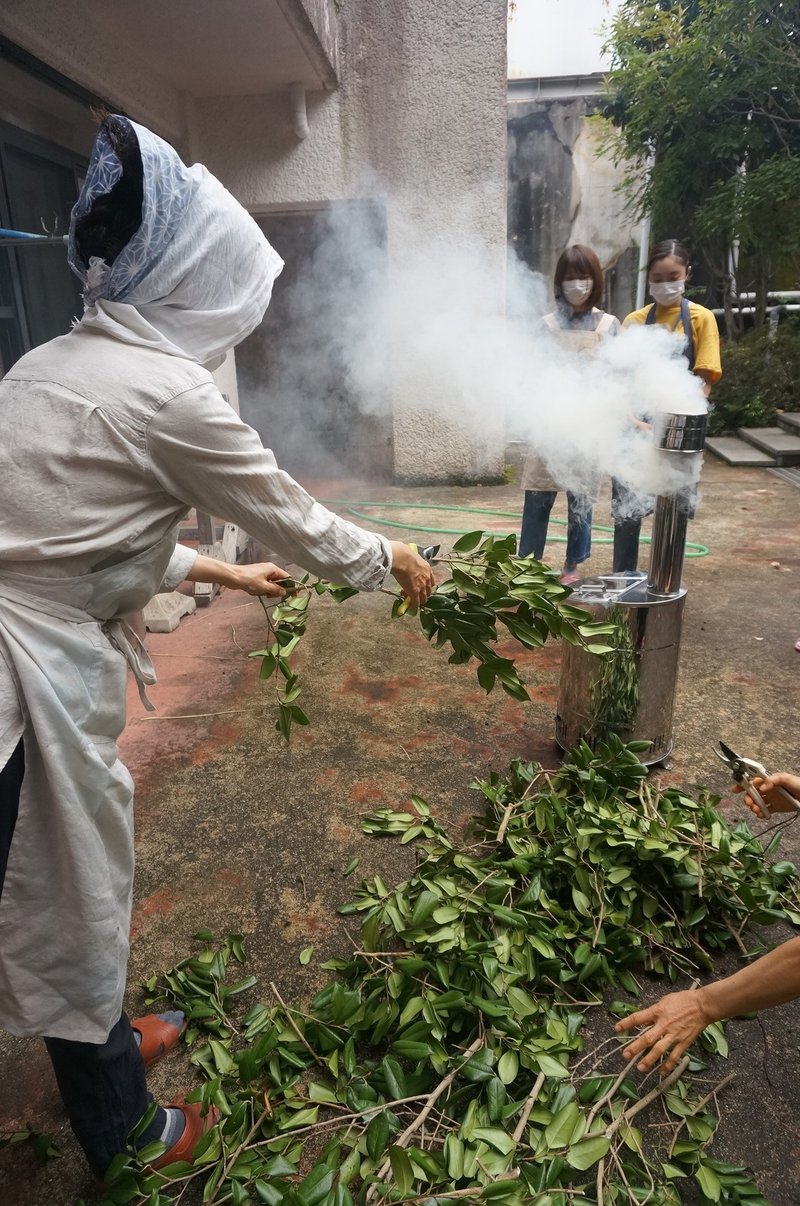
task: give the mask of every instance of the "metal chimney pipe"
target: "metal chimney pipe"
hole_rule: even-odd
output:
[[[680,591],[684,561],[687,524],[686,503],[681,494],[659,496],[656,503],[651,540],[651,549],[647,580],[648,589],[655,595],[669,596]]]
[[[680,592],[684,559],[689,503],[685,490],[680,490],[673,494],[659,496],[656,503],[651,541],[651,551],[647,581],[648,589],[657,596],[670,596]],[[684,455],[700,455],[704,447],[707,418],[707,414],[667,414],[656,427],[655,437],[658,448],[664,453]]]

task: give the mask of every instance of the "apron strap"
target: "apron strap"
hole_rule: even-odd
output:
[[[155,669],[144,644],[134,630],[123,619],[115,619],[103,623],[102,628],[110,642],[125,658],[137,684],[140,698],[145,708],[151,712],[155,711],[155,707],[147,696],[146,686],[154,684],[157,680]]]
[[[688,358],[690,371],[694,369],[695,355],[694,339],[691,321],[691,315],[688,301],[684,296],[681,301],[680,313],[671,329],[674,333],[678,324],[682,323],[686,339],[686,345],[684,349],[684,355]],[[656,321],[656,304],[654,303],[648,310],[644,325],[654,325]]]

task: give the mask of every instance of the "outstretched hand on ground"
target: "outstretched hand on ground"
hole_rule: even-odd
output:
[[[620,1034],[644,1026],[648,1027],[624,1049],[624,1057],[630,1061],[645,1052],[638,1065],[640,1070],[647,1071],[663,1058],[662,1075],[672,1071],[691,1044],[714,1019],[706,1015],[701,992],[687,990],[668,994],[648,1008],[638,1011],[619,1021],[614,1029]]]

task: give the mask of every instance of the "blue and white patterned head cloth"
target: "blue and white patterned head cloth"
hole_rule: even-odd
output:
[[[260,322],[270,300],[273,282],[284,265],[251,216],[201,164],[187,168],[171,146],[143,126],[128,122],[137,138],[142,159],[144,200],[141,226],[111,265],[94,256],[87,270],[77,252],[75,226],[97,198],[108,193],[122,176],[122,166],[104,128],[98,134],[83,188],[71,215],[68,263],[84,283],[85,322],[111,315],[125,326],[128,317],[121,305],[132,306],[172,348],[204,363],[215,359],[246,337]]]

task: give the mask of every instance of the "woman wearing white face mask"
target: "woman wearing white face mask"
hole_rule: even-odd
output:
[[[591,355],[605,336],[618,334],[620,327],[618,320],[597,307],[603,292],[603,272],[597,256],[589,247],[577,244],[567,248],[559,257],[554,276],[556,310],[544,317],[543,322],[562,347],[575,354]],[[547,467],[537,455],[531,454],[526,459],[522,480],[525,496],[519,554],[542,559],[550,514],[558,490],[564,488],[552,479]],[[586,489],[580,493],[567,489],[568,507],[568,528],[566,553],[562,581],[569,585],[578,580],[577,567],[591,555],[592,496],[593,475],[588,469],[584,475],[576,465],[576,478],[585,477]]]
[[[668,239],[657,244],[651,251],[647,265],[648,285],[654,303],[629,314],[624,320],[623,327],[640,324],[664,326],[682,341],[688,369],[703,380],[705,395],[709,396],[712,386],[721,376],[719,332],[714,314],[702,305],[687,300],[683,294],[691,274],[690,256],[686,247],[674,239]],[[648,513],[620,481],[613,482],[612,510],[615,522],[613,571],[618,572],[634,571],[637,567],[639,538],[642,516]]]

